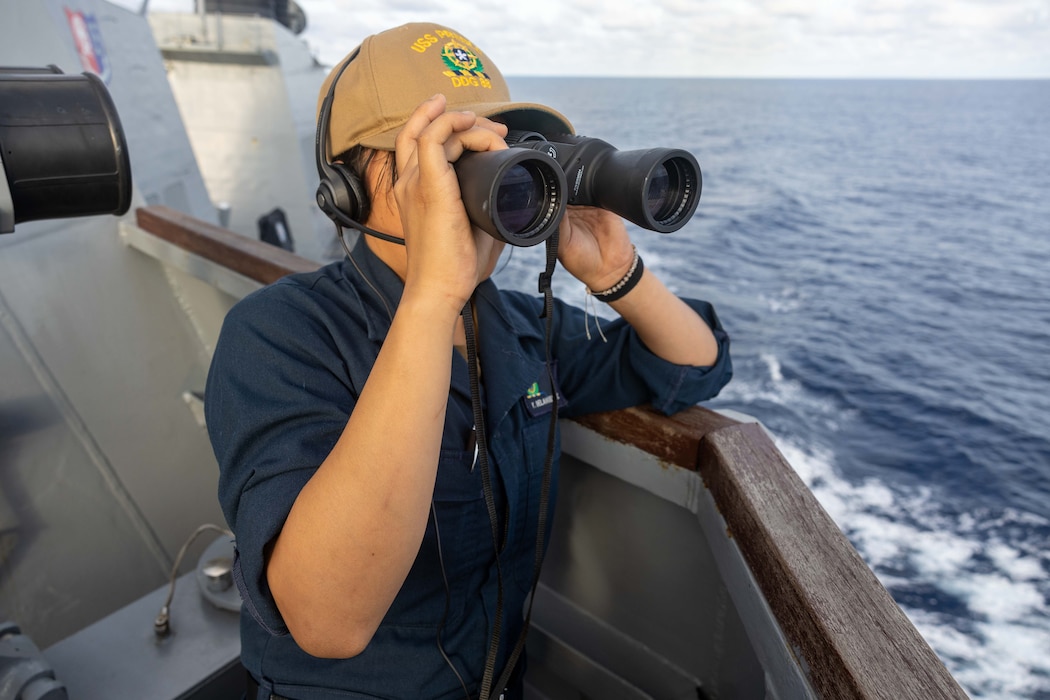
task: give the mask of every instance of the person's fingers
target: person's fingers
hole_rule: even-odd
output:
[[[478,117],[478,125],[489,129],[497,133],[501,138],[506,137],[509,131],[509,127],[505,124],[497,122],[485,117]]]
[[[477,126],[477,119],[473,112],[446,112],[423,129],[416,141],[417,163],[421,177],[430,177],[439,176],[448,169],[448,164],[457,161],[465,150],[484,151],[507,147],[499,133]]]
[[[428,167],[432,175],[447,167],[438,156],[437,145],[442,146],[444,153],[444,163],[455,162],[465,150],[482,151],[506,149],[504,138],[508,130],[508,126],[483,117],[475,117],[471,112],[444,112],[448,100],[441,94],[437,94],[418,106],[397,136],[395,143],[395,160],[399,173],[405,173],[414,165],[419,165],[421,147],[427,149]]]
[[[439,93],[420,104],[414,111],[398,134],[395,140],[395,160],[398,172],[407,172],[411,164],[416,158],[416,145],[420,135],[436,118],[444,113],[446,101],[445,96]]]
[[[480,126],[475,126],[467,130],[456,133],[444,145],[446,160],[451,163],[458,160],[466,150],[481,152],[506,149],[507,145],[502,136],[487,128]]]

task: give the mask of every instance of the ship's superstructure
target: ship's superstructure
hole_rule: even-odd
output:
[[[212,200],[228,228],[249,237],[259,237],[259,218],[278,209],[284,215],[286,230],[298,254],[319,261],[331,257],[335,239],[332,224],[313,202],[317,181],[314,148],[317,93],[328,70],[314,59],[305,43],[274,17],[280,15],[291,24],[287,2],[240,2],[208,2],[206,9],[223,9],[225,13],[177,14],[150,13],[149,21],[196,158]]]

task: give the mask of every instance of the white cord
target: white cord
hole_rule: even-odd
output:
[[[608,342],[602,330],[600,322],[600,318],[597,314],[597,309],[593,294],[589,288],[585,286],[585,299],[584,310],[585,330],[587,341],[591,340],[591,334],[589,329],[590,317],[593,314],[597,330],[603,341]]]

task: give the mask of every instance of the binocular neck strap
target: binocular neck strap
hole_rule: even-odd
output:
[[[499,587],[494,627],[478,700],[488,700],[506,688],[523,651],[531,622],[532,607],[542,568],[549,515],[550,495],[557,430],[559,395],[553,372],[552,343],[554,305],[553,301],[552,278],[557,263],[558,235],[557,231],[546,240],[546,268],[539,276],[539,290],[544,296],[544,308],[540,318],[545,318],[545,363],[549,384],[554,394],[550,416],[538,515],[536,543],[532,582],[527,610],[521,632],[497,682],[493,686],[492,678],[499,649],[499,640],[502,624],[502,576],[499,563],[498,524],[493,520],[493,534],[496,545],[497,578]],[[475,404],[475,420],[481,414],[480,397],[474,399],[474,382],[472,378],[472,403]],[[472,372],[476,370],[474,361],[469,359],[472,343],[468,335],[468,360]],[[487,440],[483,443],[479,433],[479,459],[487,448]],[[483,472],[483,488],[488,489],[492,486]],[[493,505],[490,509],[490,519],[497,516]],[[487,470],[488,462],[485,456],[481,466]],[[487,502],[490,496],[486,493]]]
[[[532,585],[530,590],[528,607],[521,632],[498,680],[493,684],[502,631],[504,594],[500,552],[505,544],[495,503],[489,462],[488,437],[482,405],[473,295],[462,311],[466,341],[470,392],[483,490],[490,523],[497,573],[497,602],[492,633],[479,693],[479,700],[489,700],[496,689],[500,692],[505,688],[523,651],[531,620],[532,606],[541,571],[549,517],[550,495],[557,428],[559,398],[553,372],[552,343],[554,305],[553,301],[552,278],[556,266],[559,235],[557,231],[546,240],[546,268],[539,276],[539,291],[544,295],[544,306],[540,317],[545,319],[545,363],[549,384],[555,393],[550,418],[538,514],[537,533]],[[392,317],[391,310],[384,297],[358,267],[343,237],[343,227],[336,223],[337,234],[348,257],[364,280],[382,299],[388,314]],[[385,240],[392,238],[359,224],[355,228],[368,235],[376,235]],[[396,242],[404,244],[403,240],[392,239]]]

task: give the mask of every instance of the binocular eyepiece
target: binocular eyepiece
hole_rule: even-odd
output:
[[[534,132],[511,131],[506,138],[509,149],[489,152],[467,152],[454,164],[468,216],[474,224],[499,240],[518,246],[533,246],[545,240],[557,229],[568,204],[595,206],[611,211],[646,229],[667,233],[679,230],[694,214],[701,194],[702,178],[697,160],[687,150],[662,148],[622,151],[599,139],[569,135],[545,135]]]

